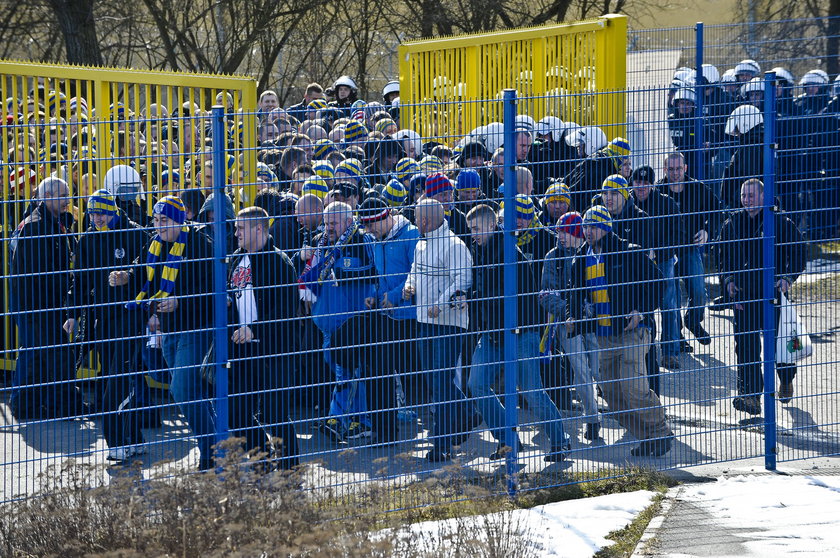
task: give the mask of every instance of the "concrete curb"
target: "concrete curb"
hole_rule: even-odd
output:
[[[662,500],[659,514],[650,521],[637,544],[630,558],[644,558],[650,556],[647,548],[651,540],[657,536],[663,525],[665,518],[669,513],[673,505],[674,500],[683,492],[683,486],[679,486],[666,492]]]

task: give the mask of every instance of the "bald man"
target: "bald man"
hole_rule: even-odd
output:
[[[365,409],[364,394],[356,389],[356,380],[359,376],[359,352],[354,349],[364,343],[360,336],[368,330],[363,325],[348,322],[366,310],[365,299],[375,296],[377,280],[371,243],[354,219],[352,208],[343,202],[333,202],[324,209],[324,232],[313,239],[313,247],[301,251],[301,258],[308,262],[300,279],[315,301],[312,307],[313,320],[324,336],[324,357],[338,382],[334,390],[328,417],[322,425],[325,433],[336,442],[355,438],[357,434],[370,436],[370,428],[360,430]]]
[[[444,206],[436,200],[426,199],[418,203],[415,212],[415,224],[422,235],[415,248],[414,260],[403,290],[403,297],[407,300],[415,299],[418,325],[418,348],[421,369],[428,372],[427,381],[436,410],[436,421],[433,437],[434,448],[427,453],[427,459],[433,463],[451,459],[453,445],[458,441],[457,434],[467,431],[468,408],[463,393],[454,385],[454,372],[460,352],[461,338],[467,331],[469,323],[466,300],[466,294],[472,286],[472,258],[466,245],[450,230],[445,218]]]
[[[300,249],[305,246],[312,246],[312,240],[315,235],[322,230],[324,204],[318,196],[311,194],[306,194],[297,201],[295,207],[295,214],[297,221],[300,226],[298,230],[298,241],[297,245]]]

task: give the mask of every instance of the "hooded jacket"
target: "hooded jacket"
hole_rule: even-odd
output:
[[[457,293],[468,293],[472,284],[472,258],[466,245],[449,228],[445,220],[436,230],[428,232],[417,241],[411,269],[406,280],[406,285],[414,287],[415,291],[416,313],[417,321],[421,323],[457,327],[466,330],[469,326],[468,310],[458,308],[451,304]],[[436,304],[440,309],[440,314],[435,318],[428,317],[428,309]]]
[[[415,250],[420,235],[418,229],[403,216],[397,215],[392,229],[383,241],[374,241],[373,246],[374,259],[378,276],[377,293],[378,301],[387,293],[389,302],[395,306],[387,315],[395,319],[404,320],[416,318],[416,309],[411,301],[407,301],[403,298],[402,293],[407,277],[413,263]]]

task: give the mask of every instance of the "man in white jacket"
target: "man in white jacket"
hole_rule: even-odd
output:
[[[403,290],[403,297],[408,300],[415,296],[418,326],[418,348],[421,369],[426,371],[428,384],[436,411],[435,427],[433,433],[434,448],[426,455],[432,463],[451,459],[452,446],[458,442],[454,435],[468,431],[467,418],[471,414],[463,394],[454,384],[454,370],[458,360],[462,336],[467,332],[469,318],[465,296],[472,284],[472,259],[468,248],[449,228],[445,218],[444,207],[436,200],[426,199],[417,204],[414,222],[422,235],[415,248],[414,259]]]

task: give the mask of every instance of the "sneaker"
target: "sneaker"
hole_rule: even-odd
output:
[[[702,345],[706,346],[711,344],[711,338],[709,334],[703,327],[700,323],[695,325],[686,325],[686,327],[695,337],[698,342]]]
[[[511,447],[501,442],[499,442],[494,452],[489,455],[489,460],[494,461],[505,459],[506,455],[512,451]]]
[[[346,438],[352,440],[356,440],[366,438],[370,438],[372,433],[371,428],[366,426],[359,422],[351,422],[350,426],[346,434]]]
[[[677,355],[663,355],[661,361],[661,367],[671,370],[676,370],[680,369],[679,358]]]
[[[738,396],[734,398],[732,404],[735,409],[751,415],[761,415],[761,402],[758,395],[753,395],[751,396]]]
[[[544,461],[551,463],[561,462],[566,460],[567,456],[565,452],[569,450],[569,444],[564,446],[552,446],[551,450],[544,457]]]
[[[721,296],[714,299],[712,303],[708,307],[709,310],[715,312],[721,312],[730,309],[733,305],[730,303],[725,301],[724,297]]]
[[[321,423],[320,429],[323,433],[336,442],[344,441],[346,432],[345,429],[338,419],[333,418],[329,418]]]
[[[584,439],[591,441],[595,441],[600,439],[600,433],[601,425],[597,423],[587,423],[584,434]]]
[[[448,461],[450,461],[452,457],[451,451],[445,451],[438,449],[432,449],[427,452],[426,457],[427,460],[433,463],[438,463]]]
[[[680,353],[684,353],[688,354],[693,353],[693,348],[685,339],[681,339],[680,344]]]
[[[783,403],[789,403],[794,395],[794,389],[792,383],[783,383],[779,385],[778,393],[777,391],[779,401]]]
[[[653,440],[645,440],[641,442],[639,446],[631,450],[631,455],[637,457],[663,457],[670,449],[675,436],[673,434],[664,438]]]
[[[140,445],[135,445],[131,446],[125,446],[109,449],[107,457],[107,460],[120,462],[128,460],[132,457],[142,455],[146,453],[144,446]]]

